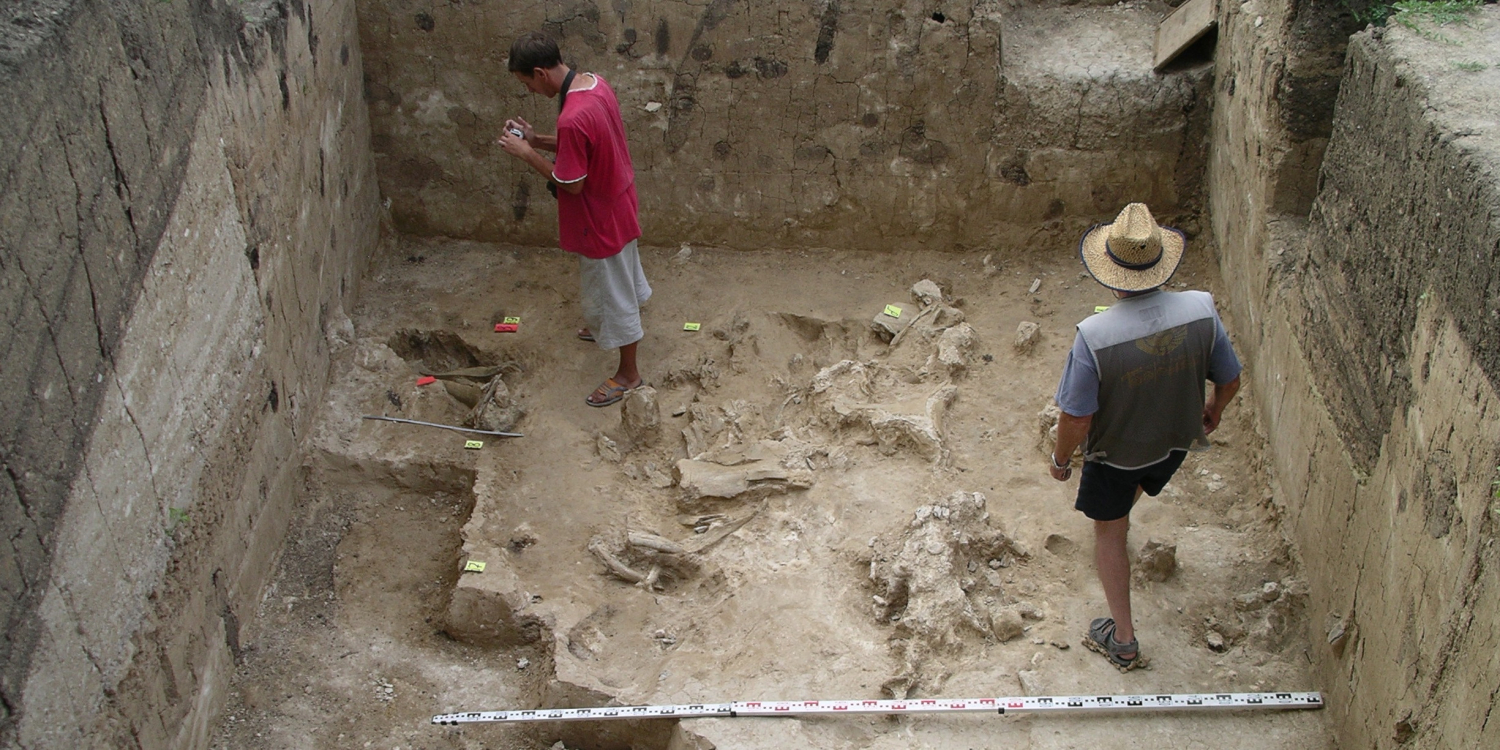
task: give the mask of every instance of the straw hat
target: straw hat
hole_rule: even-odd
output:
[[[1101,284],[1111,289],[1126,292],[1144,291],[1161,286],[1171,278],[1181,261],[1185,245],[1184,235],[1177,229],[1159,226],[1143,203],[1131,203],[1124,208],[1113,223],[1094,225],[1082,237],[1079,248],[1080,257],[1088,272]]]

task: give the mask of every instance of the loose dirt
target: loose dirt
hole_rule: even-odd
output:
[[[1081,272],[1066,232],[1037,239],[1045,253],[730,252],[711,248],[642,248],[653,289],[640,356],[649,390],[604,410],[584,405],[584,397],[614,367],[614,356],[580,340],[575,261],[556,250],[406,239],[387,248],[368,277],[351,326],[328,322],[339,365],[307,454],[305,503],[259,611],[242,624],[232,698],[213,743],[224,748],[548,748],[673,747],[967,748],[990,747],[1325,747],[1331,744],[1320,713],[1291,714],[693,720],[682,724],[431,727],[431,714],[564,704],[721,702],[733,700],[1309,689],[1302,584],[1281,532],[1248,391],[1228,411],[1210,452],[1192,455],[1162,497],[1144,500],[1133,516],[1131,552],[1145,550],[1134,598],[1138,634],[1153,668],[1122,675],[1078,643],[1090,619],[1107,612],[1093,572],[1091,524],[1070,507],[1077,483],[1057,484],[1045,472],[1046,413],[1076,322],[1114,299]],[[478,438],[422,427],[360,420],[368,413],[458,425],[472,411],[441,383],[416,386],[419,372],[499,367],[498,408],[525,438]],[[1219,283],[1209,250],[1196,240],[1172,285],[1214,291]],[[1017,328],[1036,323],[1034,342],[1017,347]],[[508,316],[522,319],[516,333],[493,332]],[[466,561],[485,562],[484,573],[459,573]],[[890,344],[871,324],[897,331]]]

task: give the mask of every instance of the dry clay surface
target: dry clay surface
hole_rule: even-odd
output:
[[[229,710],[215,733],[217,747],[526,748],[680,747],[961,748],[1004,747],[1329,747],[1326,723],[1319,712],[1105,716],[693,720],[670,724],[430,727],[431,714],[557,704],[726,702],[732,700],[1098,694],[1308,689],[1303,587],[1281,532],[1254,419],[1244,402],[1231,407],[1209,453],[1191,455],[1167,492],[1138,506],[1129,547],[1141,556],[1134,599],[1138,633],[1152,669],[1122,674],[1078,644],[1090,618],[1107,613],[1093,570],[1091,523],[1071,508],[1076,482],[1056,483],[1045,473],[1046,411],[1077,321],[1114,300],[1078,266],[1068,238],[1055,238],[1046,253],[1004,258],[946,253],[733,252],[702,248],[644,248],[641,255],[656,294],[646,308],[641,363],[648,386],[612,408],[589,408],[583,398],[614,366],[613,355],[578,339],[577,263],[557,250],[406,240],[376,263],[354,321],[330,323],[341,351],[323,417],[309,443],[306,500],[262,609],[244,629]],[[463,434],[359,419],[367,413],[459,425],[466,418],[526,435],[465,450]],[[1196,245],[1173,283],[1213,291],[1218,283],[1208,252]],[[465,372],[417,387],[420,373]],[[507,316],[521,318],[517,333],[493,332]],[[466,560],[485,562],[484,573],[459,573]],[[491,373],[504,382],[479,393]]]

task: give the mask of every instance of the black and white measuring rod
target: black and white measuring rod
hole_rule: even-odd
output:
[[[470,723],[563,721],[592,721],[626,719],[671,719],[829,715],[834,714],[949,714],[963,712],[983,712],[997,714],[1071,713],[1279,709],[1321,709],[1324,703],[1320,692],[1259,692],[1251,693],[1159,694],[1141,695],[1010,697],[971,699],[740,701],[728,703],[543,709],[442,714],[432,717],[432,724],[453,725]]]

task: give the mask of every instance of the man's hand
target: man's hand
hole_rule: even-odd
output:
[[[512,119],[506,121],[506,127],[497,141],[505,152],[522,160],[545,179],[552,181],[553,163],[539,153],[537,149],[555,150],[555,138],[536,134],[524,120]],[[575,194],[582,190],[582,180],[572,186],[560,184],[561,188]],[[514,128],[522,131],[523,135],[518,136],[510,130]]]
[[[1221,412],[1216,411],[1210,404],[1206,404],[1203,411],[1203,422],[1204,434],[1207,435],[1215,431],[1221,419]]]
[[[1067,481],[1071,476],[1072,469],[1070,463],[1073,453],[1083,442],[1088,434],[1093,415],[1075,416],[1062,411],[1059,416],[1057,428],[1057,438],[1053,453],[1049,458],[1049,472],[1056,481]],[[1062,461],[1057,460],[1058,453],[1065,457]]]
[[[1064,482],[1070,479],[1072,470],[1071,465],[1066,464],[1059,468],[1055,462],[1055,457],[1051,457],[1052,463],[1049,467],[1049,471],[1053,479]]]
[[[1205,436],[1215,431],[1220,422],[1223,410],[1238,391],[1240,386],[1240,380],[1237,376],[1233,381],[1222,385],[1215,384],[1213,391],[1206,397],[1203,413],[1203,424]]]
[[[526,138],[517,136],[509,130],[509,121],[507,121],[507,128],[501,135],[497,142],[507,154],[525,159],[528,153],[535,153],[534,149]]]
[[[533,149],[538,151],[557,152],[557,137],[553,135],[544,135],[535,131],[532,125],[521,117],[506,119],[501,138],[497,139],[497,143],[504,145],[505,137],[512,129],[521,131],[522,135],[517,139],[523,141]],[[508,153],[516,153],[507,148]]]
[[[505,130],[508,131],[514,129],[522,131],[522,138],[529,144],[535,146],[535,133],[533,128],[528,122],[521,118],[518,117],[509,119],[505,122]]]

